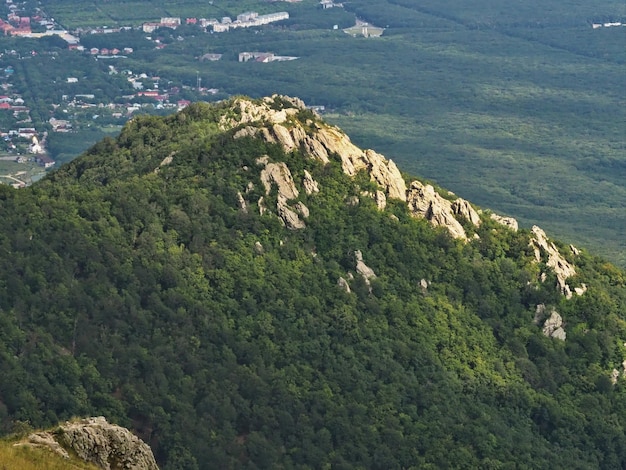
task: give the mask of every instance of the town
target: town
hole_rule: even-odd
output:
[[[201,76],[197,74],[195,83],[185,83],[146,71],[120,67],[123,60],[133,56],[135,49],[132,44],[119,44],[119,40],[109,46],[89,46],[95,37],[107,38],[126,33],[134,35],[143,34],[142,40],[151,43],[156,52],[169,46],[165,36],[174,35],[181,26],[191,27],[206,34],[223,33],[239,28],[253,28],[289,19],[289,13],[283,11],[266,14],[249,11],[239,14],[234,18],[161,17],[159,21],[121,27],[80,27],[70,31],[65,29],[39,7],[32,11],[26,10],[27,4],[6,0],[6,18],[0,19],[0,30],[5,36],[22,40],[0,53],[0,182],[19,187],[27,186],[44,176],[46,171],[56,165],[52,150],[55,142],[65,142],[72,136],[80,134],[97,137],[107,133],[116,133],[127,120],[137,113],[164,114],[183,109],[196,99],[214,100],[225,97],[218,88],[203,85]],[[57,98],[47,107],[32,115],[31,110],[34,103],[27,102],[35,90],[24,86],[24,77],[37,61],[53,67],[60,64],[57,59],[68,52],[75,53],[71,63],[84,64],[81,70],[59,68],[55,72],[58,76],[54,82]],[[235,57],[238,62],[254,61],[263,63],[294,60],[299,57],[279,55],[272,52],[251,52],[243,50]],[[113,91],[103,92],[103,87],[94,87],[82,71],[94,66],[104,73]],[[35,40],[46,40],[61,50],[28,50]],[[223,54],[205,53],[196,58],[200,62],[220,61]],[[185,39],[182,35],[173,36],[177,42]],[[106,40],[99,40],[98,44],[106,44]],[[97,61],[93,66],[87,61]]]

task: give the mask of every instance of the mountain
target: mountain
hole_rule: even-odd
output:
[[[199,103],[168,117],[138,117],[129,122],[116,139],[105,139],[78,158],[24,191],[0,186],[0,310],[0,423],[5,434],[27,426],[47,426],[72,416],[101,416],[135,431],[152,448],[160,468],[619,468],[626,465],[626,277],[623,271],[582,249],[550,239],[540,227],[520,228],[514,219],[481,209],[426,181],[402,173],[392,161],[371,150],[360,150],[339,128],[329,125],[295,98],[277,96],[256,100],[240,97],[214,105]]]

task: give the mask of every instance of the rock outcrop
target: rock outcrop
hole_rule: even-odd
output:
[[[342,277],[339,277],[337,284],[339,288],[347,293],[350,293],[351,291],[350,287],[346,279]]]
[[[563,327],[563,321],[561,316],[554,310],[552,310],[550,317],[546,320],[543,326],[542,330],[544,335],[550,337],[564,341],[566,340],[566,333]]]
[[[285,122],[291,116],[297,114],[300,109],[306,109],[306,105],[300,99],[283,96],[274,95],[273,97],[266,97],[259,103],[245,98],[241,98],[234,101],[232,107],[232,112],[224,116],[220,122],[220,128],[224,130],[228,130],[243,124],[252,123],[265,122],[271,124],[280,124]],[[273,109],[272,105],[276,99],[290,104],[294,107],[285,107],[279,110]]]
[[[530,244],[534,251],[535,258],[536,262],[543,262],[555,272],[557,279],[557,286],[561,293],[569,299],[572,297],[572,291],[566,280],[576,274],[574,266],[569,263],[558,250],[554,243],[549,241],[544,231],[539,226],[533,226],[531,230],[533,236],[531,237]],[[577,292],[584,293],[584,288]]]
[[[611,373],[611,377],[610,377],[612,385],[616,385],[618,380],[620,376],[620,371],[614,368]]]
[[[360,250],[356,250],[354,253],[356,261],[356,269],[357,273],[361,275],[365,281],[365,282],[370,287],[370,281],[377,277],[374,271],[368,266],[364,263],[363,258],[362,252]],[[371,293],[371,287],[370,290]]]
[[[319,192],[319,184],[315,181],[310,173],[306,170],[304,170],[303,186],[306,193],[308,195]]]
[[[468,236],[461,221],[466,221],[476,227],[481,225],[481,216],[468,201],[461,198],[450,200],[443,197],[430,185],[414,181],[408,187],[395,163],[372,150],[363,150],[356,146],[343,131],[314,117],[301,100],[283,96],[276,95],[260,100],[238,99],[233,102],[231,111],[224,116],[220,122],[221,129],[234,129],[234,138],[257,136],[268,142],[278,144],[287,152],[297,151],[324,164],[328,164],[331,158],[338,159],[345,174],[352,177],[365,170],[371,179],[380,188],[375,191],[369,190],[361,195],[373,197],[379,210],[385,210],[388,198],[406,201],[412,216],[426,218],[432,225],[446,228],[453,237],[467,241]],[[304,228],[306,223],[299,216],[306,218],[308,210],[289,205],[288,201],[298,198],[299,193],[287,164],[269,162],[269,157],[263,156],[256,161],[262,166],[261,179],[267,196],[273,186],[277,186],[279,198],[276,210],[286,226],[293,229]],[[586,290],[585,285],[572,290],[565,280],[576,274],[574,267],[563,257],[538,227],[533,227],[533,237],[531,242],[537,262],[543,261],[556,272],[559,290],[570,299],[573,291],[580,296]],[[319,186],[309,172],[305,170],[302,185],[307,195],[319,192]],[[519,223],[513,218],[490,214],[491,219],[517,232]],[[345,201],[350,206],[359,205],[358,197],[352,196]],[[245,200],[239,196],[239,206],[242,211],[246,210]],[[259,200],[259,209],[262,214],[265,209]],[[575,255],[578,251],[572,246],[572,251]]]
[[[375,194],[374,199],[379,210],[381,210],[381,211],[385,209],[387,204],[387,199],[385,193],[382,191],[378,190]]]
[[[241,192],[237,192],[237,199],[239,206],[240,209],[243,213],[247,213],[248,211],[247,204]]]
[[[265,156],[257,159],[257,164],[264,165],[260,177],[265,189],[265,193],[269,194],[273,185],[277,186],[278,195],[288,199],[295,199],[299,196],[299,192],[295,185],[291,172],[284,162],[274,163],[269,161],[269,157]]]
[[[95,417],[76,421],[67,422],[56,429],[50,431],[31,434],[26,441],[16,445],[45,447],[69,460],[71,455],[75,455],[84,461],[92,463],[105,470],[127,469],[132,470],[158,470],[154,456],[149,446],[127,429],[107,422],[104,417]],[[72,464],[68,462],[68,469]]]
[[[451,205],[451,209],[454,215],[463,217],[477,227],[480,226],[481,221],[479,215],[469,202],[461,198],[457,198]]]
[[[453,237],[467,240],[467,235],[458,219],[463,218],[478,227],[481,220],[479,215],[469,202],[459,198],[452,202],[442,197],[429,185],[423,185],[415,180],[408,189],[401,173],[394,162],[371,150],[363,150],[353,144],[348,136],[338,128],[316,120],[308,119],[304,123],[295,118],[300,111],[306,110],[304,103],[296,99],[277,95],[260,101],[237,99],[233,105],[233,112],[220,122],[223,129],[237,128],[233,137],[259,136],[268,142],[279,144],[286,152],[298,151],[327,165],[333,157],[339,159],[343,172],[349,176],[354,176],[361,171],[366,171],[372,181],[376,182],[381,189],[372,194],[380,211],[386,208],[388,198],[397,199],[408,202],[409,207],[414,216],[427,218],[433,225],[447,228]],[[268,193],[272,184],[279,186],[279,194],[289,200],[299,197],[291,176],[285,164],[269,163],[266,156],[257,161],[265,166],[260,177]],[[319,191],[319,186],[306,171],[302,185],[308,195]],[[282,211],[289,221],[283,219],[288,226],[294,221],[283,204]],[[515,219],[501,218],[499,222],[512,226]],[[356,201],[350,200],[348,205],[355,205]]]
[[[514,231],[518,231],[518,223],[516,219],[512,217],[501,216],[497,214],[493,213],[489,217],[502,225],[503,225],[508,227]]]
[[[299,196],[299,192],[296,186],[291,173],[288,167],[284,162],[274,163],[269,161],[269,157],[265,156],[257,159],[257,164],[265,166],[261,171],[260,178],[263,184],[266,195],[269,195],[273,186],[276,186],[278,192],[276,209],[278,215],[286,227],[293,230],[302,229],[306,227],[304,221],[300,219],[299,214],[306,218],[309,214],[309,210],[303,203],[299,202],[292,208],[287,201],[295,199]],[[262,216],[267,211],[259,198],[259,209]]]
[[[407,187],[403,177],[394,162],[371,150],[366,150],[364,154],[366,162],[366,167],[372,180],[376,181],[383,189],[388,197],[401,200],[406,202],[406,195]]]
[[[302,102],[285,96],[274,96],[259,103],[243,99],[237,100],[233,105],[235,115],[223,119],[221,123],[222,128],[226,129],[243,126],[235,132],[234,137],[260,136],[266,141],[280,144],[287,153],[297,149],[302,151],[308,156],[325,164],[329,163],[331,154],[339,157],[343,171],[350,176],[354,176],[361,170],[366,170],[372,180],[377,182],[383,189],[387,197],[406,200],[406,184],[395,163],[372,150],[362,150],[351,142],[349,137],[339,129],[324,123],[307,122],[307,129],[305,130],[302,123],[292,117],[307,107]],[[274,98],[290,104],[295,107],[278,110],[271,108]],[[266,125],[261,127],[249,125],[253,123]]]
[[[298,214],[294,209],[290,208],[285,197],[279,194],[277,204],[277,211],[278,215],[285,225],[288,228],[292,230],[304,229],[306,226],[305,222],[301,220]]]
[[[407,204],[412,215],[416,217],[422,217],[428,220],[435,226],[442,226],[448,229],[453,237],[463,239],[467,239],[466,231],[455,217],[451,202],[445,199],[438,194],[431,185],[424,185],[418,181],[413,181],[410,185],[407,194]]]

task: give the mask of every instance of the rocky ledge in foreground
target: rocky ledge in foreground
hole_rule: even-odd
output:
[[[34,433],[28,436],[26,440],[15,445],[47,448],[70,461],[74,455],[87,462],[92,463],[105,470],[158,470],[154,456],[149,446],[127,429],[107,422],[105,418],[101,416],[67,422],[55,429]]]

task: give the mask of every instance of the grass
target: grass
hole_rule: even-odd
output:
[[[33,448],[25,446],[15,446],[15,441],[2,440],[0,443],[0,470],[96,470],[98,467],[78,459],[67,460],[47,449],[39,448]]]

